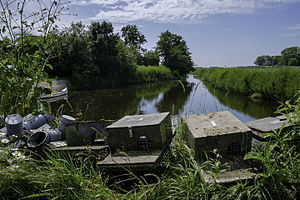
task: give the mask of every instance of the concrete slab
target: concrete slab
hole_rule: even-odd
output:
[[[287,120],[282,120],[282,118],[268,117],[260,119],[245,123],[245,125],[246,125],[252,129],[257,131],[266,133],[267,132],[271,132],[271,131],[280,129],[283,125],[287,127],[287,126],[291,126],[290,125]]]
[[[186,118],[187,125],[195,138],[200,138],[209,136],[213,136],[231,134],[245,132],[247,132],[251,130],[246,126],[244,124],[228,111],[224,111],[222,112],[216,112],[212,113],[195,115],[191,115]]]
[[[248,152],[251,148],[251,130],[243,123],[234,116],[234,115],[227,111],[217,112],[205,114],[191,115],[185,118],[187,129],[187,141],[189,146],[195,150],[196,158],[197,159],[205,152],[216,151],[224,156],[228,154],[238,154]]]

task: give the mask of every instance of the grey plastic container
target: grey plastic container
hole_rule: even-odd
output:
[[[24,128],[28,130],[31,130],[39,128],[44,125],[52,121],[53,119],[54,118],[50,115],[46,113],[47,114],[41,114],[26,122],[24,122]]]
[[[58,141],[62,140],[62,133],[58,130],[53,130],[54,129],[50,130],[37,132],[31,135],[28,139],[27,143],[28,147],[35,148],[40,146],[44,144],[47,144],[51,142]]]
[[[5,120],[5,125],[7,132],[7,136],[16,135],[21,135],[23,130],[23,120],[21,116],[17,114],[11,114],[13,115],[8,115]]]
[[[61,119],[59,123],[59,130],[62,134],[62,139],[65,140],[66,138],[66,132],[65,130],[66,124],[70,123],[74,123],[75,122],[75,118],[72,117],[68,115],[62,115]]]

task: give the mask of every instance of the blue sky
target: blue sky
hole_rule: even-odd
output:
[[[257,56],[268,54],[269,55],[279,55],[284,48],[292,46],[300,46],[300,0],[72,0],[69,6],[71,14],[76,12],[77,16],[70,16],[63,18],[63,23],[68,25],[73,21],[81,21],[88,25],[92,21],[108,21],[114,23],[116,33],[124,26],[128,24],[136,24],[141,32],[145,35],[148,42],[144,47],[148,49],[154,48],[161,32],[168,30],[173,33],[179,34],[186,40],[196,66],[239,66],[252,65]]]

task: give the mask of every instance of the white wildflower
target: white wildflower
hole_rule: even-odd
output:
[[[0,132],[0,136],[4,136],[5,134],[6,133]]]
[[[16,151],[15,150],[12,154],[13,156],[18,157],[22,156],[22,154],[20,152]]]
[[[11,167],[11,169],[16,169],[20,167],[20,166],[13,164]]]
[[[20,156],[16,158],[24,160],[26,157],[27,156],[21,155]]]
[[[9,140],[5,138],[6,139],[2,139],[1,141],[4,145],[5,144],[9,143]]]

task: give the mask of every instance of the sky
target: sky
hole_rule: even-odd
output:
[[[88,25],[93,21],[107,21],[113,23],[116,32],[119,32],[122,27],[129,24],[133,25],[137,25],[141,33],[144,34],[148,42],[143,47],[151,50],[155,47],[161,33],[167,30],[173,33],[180,35],[186,41],[192,56],[195,65],[200,67],[207,66],[215,66],[224,67],[253,65],[257,56],[264,55],[280,55],[280,52],[285,48],[293,46],[300,46],[300,0],[71,0],[69,7],[69,12],[76,15],[65,16],[62,21],[67,27],[72,22],[81,21]]]

